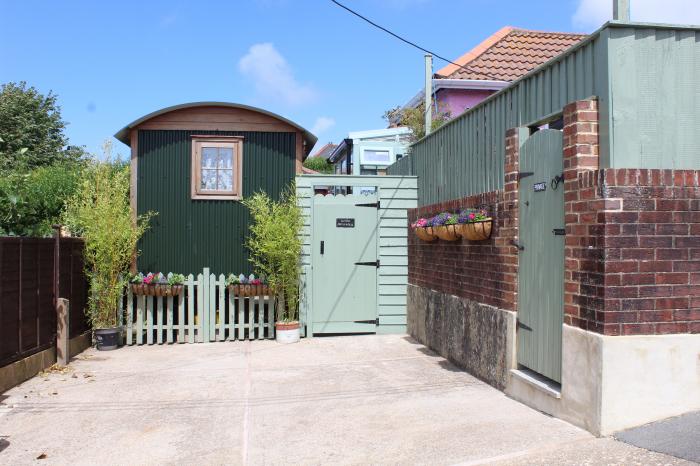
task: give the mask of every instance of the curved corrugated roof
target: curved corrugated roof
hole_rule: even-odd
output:
[[[125,144],[130,146],[129,131],[150,119],[177,110],[196,107],[204,107],[213,106],[234,108],[257,112],[272,117],[290,125],[300,131],[303,135],[306,142],[306,153],[309,153],[317,141],[317,137],[300,125],[279,115],[259,108],[235,103],[227,102],[208,101],[204,102],[195,102],[185,103],[164,108],[148,114],[130,123],[116,133],[114,137]]]

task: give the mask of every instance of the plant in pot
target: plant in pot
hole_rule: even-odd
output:
[[[484,210],[473,211],[465,210],[460,213],[458,217],[457,233],[462,237],[468,240],[475,241],[481,241],[487,239],[491,236],[492,226],[492,218],[488,216],[487,212]]]
[[[448,212],[442,212],[433,218],[433,230],[437,237],[446,241],[456,241],[459,237],[455,229],[455,226],[458,222],[456,216]]]
[[[424,218],[420,218],[410,225],[414,230],[417,236],[420,240],[430,242],[436,240],[437,236],[433,234],[428,232],[428,220]]]
[[[181,274],[174,274],[171,272],[166,275],[159,272],[155,274],[151,272],[146,275],[140,272],[130,277],[131,290],[135,295],[156,296],[161,297],[166,296],[178,296],[182,291],[185,280],[185,276]]]
[[[84,239],[84,255],[85,269],[89,284],[88,305],[86,311],[94,331],[94,336],[99,350],[117,349],[121,341],[122,332],[120,324],[121,301],[127,281],[127,271],[137,252],[137,242],[146,230],[153,212],[137,217],[132,215],[129,197],[130,178],[128,165],[110,160],[108,147],[106,160],[93,159],[88,162],[81,182],[75,194],[67,201],[63,219],[71,231]]]
[[[295,187],[293,183],[283,191],[278,201],[273,200],[265,192],[259,192],[242,202],[250,211],[252,220],[246,245],[250,253],[249,259],[257,273],[265,277],[271,294],[276,302],[276,338],[278,342],[285,343],[298,342],[300,337],[299,310],[299,287],[300,283],[302,242],[300,235],[303,225],[303,217],[301,209],[298,205]]]
[[[247,277],[242,274],[238,275],[230,274],[226,280],[227,289],[235,295],[247,297],[254,296],[265,296],[269,295],[269,288],[263,277],[257,278],[252,274]]]

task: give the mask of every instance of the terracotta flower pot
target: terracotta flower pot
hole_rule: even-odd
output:
[[[418,227],[414,230],[416,235],[420,240],[428,242],[432,242],[438,238],[434,235],[427,232],[428,228],[424,227]]]
[[[299,342],[300,338],[300,325],[298,321],[292,322],[276,322],[275,327],[276,332],[275,336],[278,343],[294,343]]]
[[[433,228],[435,233],[437,237],[445,241],[456,241],[459,237],[455,229],[455,225],[444,225],[438,226]]]
[[[487,219],[477,222],[462,224],[458,224],[457,233],[464,238],[471,241],[480,241],[488,239],[491,235],[492,229],[492,218],[487,218]]]

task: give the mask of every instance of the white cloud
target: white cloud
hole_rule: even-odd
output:
[[[300,83],[296,79],[290,66],[286,60],[277,50],[272,43],[260,43],[252,45],[247,54],[240,59],[238,65],[239,71],[253,81],[257,92],[262,96],[274,100],[280,99],[289,105],[297,105],[316,100],[317,94],[312,86]]]
[[[630,0],[631,20],[637,22],[675,23],[682,24],[700,24],[700,0]],[[608,20],[612,18],[612,0],[578,0],[578,7],[572,19],[576,27],[595,29]]]
[[[335,119],[328,117],[322,116],[317,118],[311,130],[311,132],[317,135],[324,132],[330,128],[335,125]]]

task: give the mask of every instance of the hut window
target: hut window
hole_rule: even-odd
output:
[[[192,146],[192,199],[240,199],[242,191],[241,181],[242,151],[242,137],[218,137],[194,136]]]

